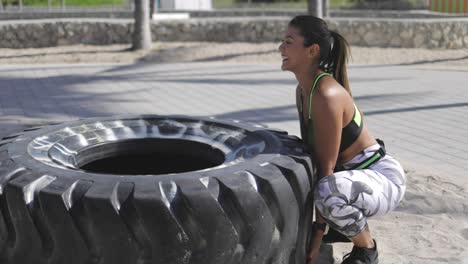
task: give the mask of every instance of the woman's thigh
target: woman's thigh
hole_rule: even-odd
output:
[[[315,201],[320,211],[331,214],[340,219],[344,219],[347,215],[356,217],[356,208],[366,217],[378,215],[383,215],[387,213],[398,205],[402,196],[402,190],[381,173],[377,171],[367,169],[365,170],[355,170],[338,172],[324,178],[319,181],[315,190]]]

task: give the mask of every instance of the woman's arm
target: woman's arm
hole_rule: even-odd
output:
[[[313,98],[312,107],[312,116],[314,124],[314,137],[315,155],[318,172],[317,175],[320,178],[331,175],[333,173],[338,157],[343,123],[344,107],[343,93],[345,89],[333,84],[318,88]],[[330,80],[329,82],[324,84],[330,84]]]
[[[318,87],[316,93],[313,98],[312,107],[312,116],[314,124],[314,129],[315,163],[317,167],[317,173],[316,175],[319,179],[330,175],[333,173],[339,153],[339,147],[341,139],[341,134],[343,123],[344,108],[343,103],[344,101],[341,92],[345,90],[338,86],[343,90],[338,90],[334,83],[326,82],[323,87]],[[319,253],[320,246],[324,233],[322,230],[314,230],[312,241],[312,247],[309,253],[308,263],[316,263]],[[316,209],[316,220],[319,224],[326,222]]]

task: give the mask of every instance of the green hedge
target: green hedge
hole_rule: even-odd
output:
[[[425,4],[425,0],[329,0],[331,9],[344,9],[353,8],[376,9],[398,9],[396,10],[419,9],[426,8]],[[213,0],[213,4],[214,8],[241,8],[245,7],[260,8],[293,8],[302,9],[307,8],[307,0],[249,0],[225,0]]]
[[[113,5],[119,5],[124,4],[128,1],[124,0],[65,0],[65,4],[69,6],[92,6]],[[45,0],[23,0],[23,6],[47,6],[49,1]],[[12,5],[15,6],[19,5],[19,1],[17,0],[1,0],[4,6],[8,5]],[[52,0],[52,5],[58,6],[62,4],[60,0]]]
[[[425,0],[351,0],[354,4],[354,8],[375,9],[388,9],[399,10],[418,9],[425,8]]]

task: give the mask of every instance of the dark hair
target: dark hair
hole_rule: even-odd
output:
[[[349,51],[349,45],[345,38],[338,33],[329,29],[325,21],[314,16],[307,15],[295,16],[290,22],[289,25],[298,29],[300,33],[304,38],[304,46],[308,47],[314,44],[318,44],[320,48],[320,55],[319,68],[324,71],[333,74],[334,78],[345,88],[347,92],[351,95],[346,67]]]

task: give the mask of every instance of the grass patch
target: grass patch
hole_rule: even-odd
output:
[[[284,2],[272,3],[254,3],[248,4],[248,0],[243,0],[241,4],[235,0],[213,0],[213,7],[216,9],[239,8],[258,8],[281,9],[307,9],[307,0],[301,0],[297,2],[292,1],[288,2],[284,0]],[[354,7],[358,1],[354,0],[329,0],[330,5],[330,9],[348,9]],[[407,3],[414,8],[415,7],[424,7],[425,0],[406,0]],[[386,1],[392,1],[388,0]]]
[[[284,0],[284,2],[268,3],[253,3],[249,4],[248,0],[244,0],[240,3],[235,0],[212,0],[213,7],[216,9],[241,8],[257,8],[280,9],[300,9],[307,10],[307,0],[291,1]],[[70,6],[99,6],[122,5],[135,0],[65,0],[65,5]],[[351,8],[356,4],[357,0],[330,0],[330,9],[346,9]],[[48,6],[48,0],[23,0],[23,6]],[[425,0],[406,0],[412,7],[423,7]],[[18,0],[1,0],[4,6],[9,4],[14,6],[18,5]],[[52,0],[51,3],[54,6],[61,6],[61,0]]]
[[[241,3],[234,0],[213,0],[213,6],[215,9],[232,8],[259,8],[282,9],[307,9],[307,0],[301,0],[297,2],[292,1],[288,2],[287,1],[274,3],[254,3],[248,4],[248,0],[245,0]],[[353,4],[351,0],[330,0],[330,5],[332,9],[348,8],[352,6]]]
[[[128,2],[126,1],[128,0],[65,0],[65,5],[70,6],[96,6],[117,5],[122,5]],[[26,6],[46,6],[48,5],[48,1],[46,0],[23,0],[23,5]],[[61,5],[61,1],[59,0],[52,0],[51,3],[54,6],[59,6]],[[3,0],[3,4],[6,5],[6,1],[13,5],[18,5],[17,1],[7,0]]]

